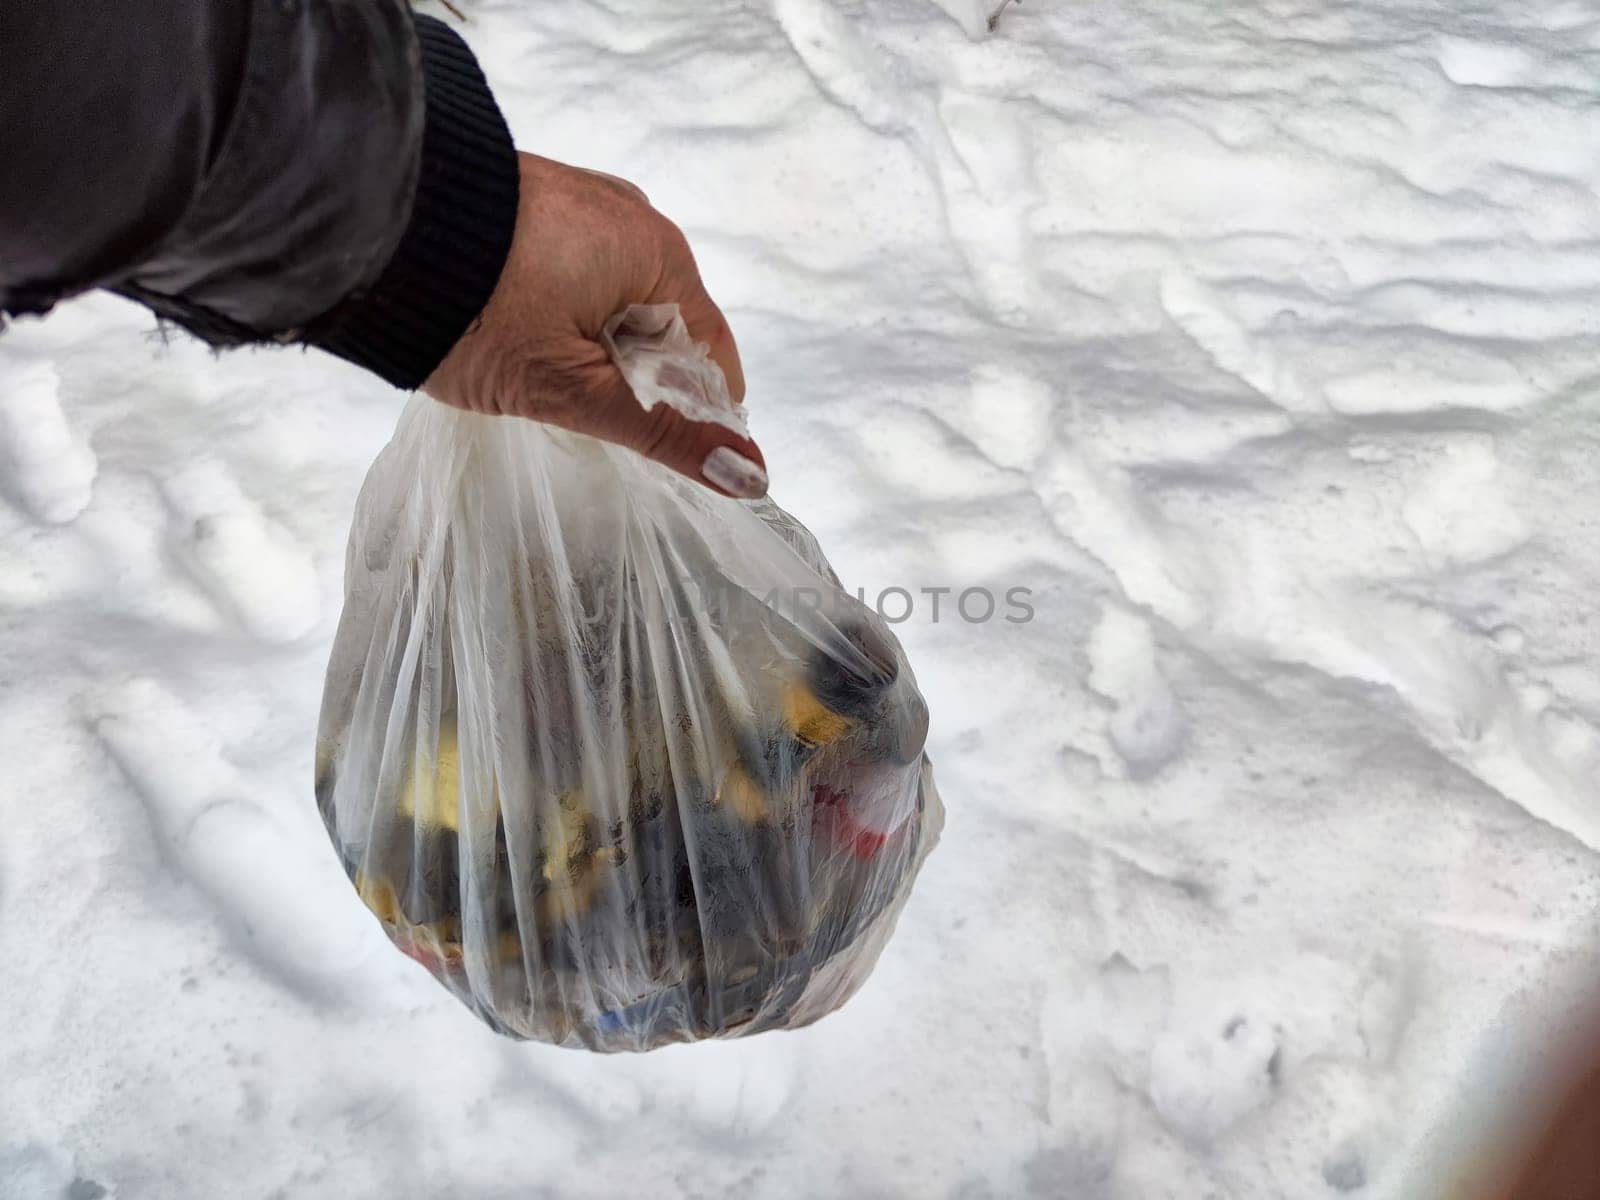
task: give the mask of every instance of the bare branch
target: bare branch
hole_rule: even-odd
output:
[[[986,21],[990,32],[996,31],[1000,18],[1014,0],[1001,0],[1000,4],[991,14]],[[1015,0],[1019,5],[1023,0]]]

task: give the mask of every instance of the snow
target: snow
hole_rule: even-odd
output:
[[[980,0],[460,2],[522,145],[636,180],[686,230],[739,338],[775,497],[813,528],[848,585],[917,596],[901,634],[931,703],[933,756],[950,823],[872,980],[841,1013],[798,1033],[610,1059],[498,1041],[383,939],[344,884],[310,797],[312,743],[355,489],[396,421],[402,399],[343,364],[290,351],[212,355],[111,298],[90,297],[0,338],[0,1154],[2,1197],[749,1196],[1402,1197],[1439,1184],[1594,976],[1600,889],[1600,392],[1600,9],[1578,0],[1390,0],[1303,6],[1275,0],[1025,0],[988,29]],[[966,621],[952,603],[963,590],[1027,588],[1032,620]],[[951,588],[935,621],[925,588]]]
[[[49,361],[19,367],[10,381],[10,391],[0,403],[0,450],[6,465],[5,475],[14,502],[43,524],[63,524],[76,518],[88,506],[98,463],[85,440],[69,424],[58,401],[59,377]]]

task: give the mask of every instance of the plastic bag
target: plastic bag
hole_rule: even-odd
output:
[[[494,1029],[511,1036],[611,1051],[805,1025],[843,1004],[870,972],[943,819],[923,749],[928,714],[900,648],[875,615],[842,589],[810,534],[773,503],[726,500],[627,450],[528,421],[466,414],[417,397],[363,486],[348,547],[345,606],[329,666],[319,736],[316,789],[321,813],[357,891],[394,940]],[[690,340],[675,309],[639,309],[614,329],[613,353],[643,404],[665,402],[737,422],[719,371]]]

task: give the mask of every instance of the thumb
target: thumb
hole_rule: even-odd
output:
[[[766,495],[768,483],[764,459],[755,442],[718,423],[693,421],[666,403],[657,403],[647,410],[641,405],[619,370],[607,363],[595,381],[597,394],[586,432],[629,448],[723,495],[741,499],[757,499]]]

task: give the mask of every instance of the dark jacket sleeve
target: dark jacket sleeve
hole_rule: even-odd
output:
[[[0,4],[0,308],[11,314],[46,312],[58,299],[95,287],[115,289],[219,346],[271,341],[318,344],[404,387],[418,386],[478,314],[494,288],[512,238],[517,206],[517,161],[507,128],[469,50],[449,28],[392,0],[7,0]]]

